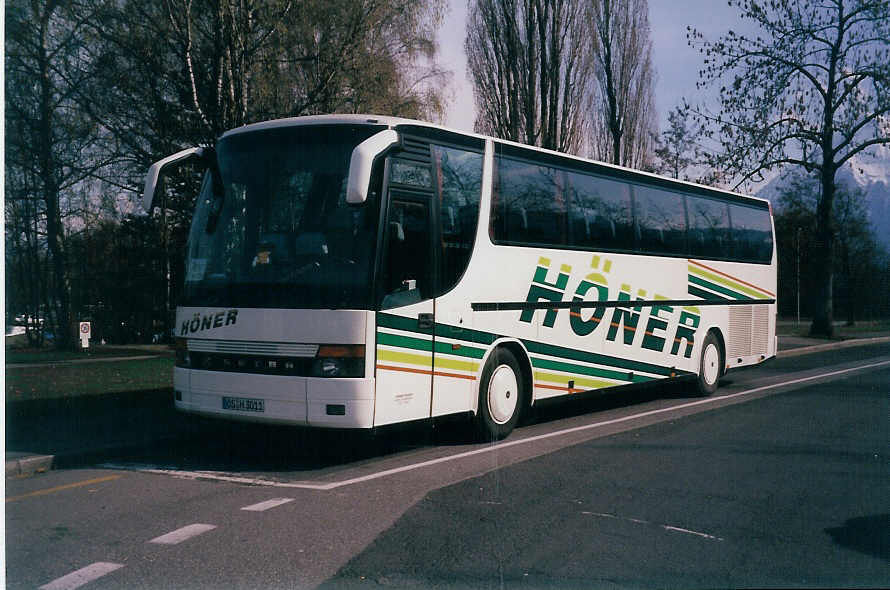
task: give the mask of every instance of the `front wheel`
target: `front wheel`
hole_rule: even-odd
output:
[[[708,332],[702,345],[699,370],[697,382],[697,390],[700,396],[708,396],[712,394],[717,390],[720,377],[722,375],[723,359],[723,352],[719,341],[714,332]]]
[[[517,423],[525,402],[525,387],[520,366],[513,353],[505,348],[497,348],[487,360],[481,376],[476,424],[477,434],[484,440],[491,441],[500,440],[509,435]]]

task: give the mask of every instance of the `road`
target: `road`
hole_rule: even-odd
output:
[[[7,586],[11,588],[302,588],[318,587],[499,588],[819,586],[889,586],[890,578],[890,345],[882,344],[783,358],[758,368],[729,375],[714,398],[690,398],[688,385],[543,407],[505,442],[494,445],[465,444],[454,423],[406,427],[382,432],[376,436],[199,422],[187,440],[147,444],[34,477],[6,481]]]

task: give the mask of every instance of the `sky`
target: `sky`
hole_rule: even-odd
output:
[[[688,46],[686,39],[686,28],[689,24],[701,31],[707,39],[714,40],[732,28],[739,32],[743,24],[736,9],[728,6],[725,0],[649,0],[650,34],[653,46],[652,55],[657,74],[655,94],[660,126],[664,128],[668,112],[685,97],[692,103],[701,102],[695,85],[703,63],[699,53]],[[439,32],[440,64],[453,72],[452,87],[454,93],[445,120],[445,125],[464,131],[472,131],[475,114],[471,85],[467,75],[463,45],[466,34],[467,0],[450,0],[451,6]]]

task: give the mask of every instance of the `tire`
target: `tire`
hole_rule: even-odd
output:
[[[702,344],[698,375],[697,378],[697,391],[699,395],[704,397],[709,396],[717,390],[719,384],[719,380],[723,373],[723,351],[719,340],[713,331],[709,331]]]
[[[484,366],[480,382],[476,419],[476,430],[478,438],[487,442],[501,440],[509,435],[517,423],[526,403],[526,389],[521,368],[513,353],[506,348],[498,347],[491,355]]]

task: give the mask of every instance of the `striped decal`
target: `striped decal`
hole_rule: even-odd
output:
[[[377,346],[377,370],[404,372],[462,379],[475,380],[480,366],[479,360],[484,356],[485,350],[481,348],[432,339],[432,330],[419,330],[416,319],[388,314],[378,313]],[[413,335],[405,335],[408,331]]]
[[[688,260],[688,293],[706,300],[728,300],[753,301],[776,298],[773,293],[708,266],[692,260]]]
[[[431,329],[419,330],[416,319],[382,313],[377,313],[377,370],[405,372],[475,380],[487,348],[478,344],[489,345],[501,337],[490,333],[441,324],[435,324],[436,340]],[[576,393],[614,386],[646,382],[665,377],[692,374],[686,371],[654,364],[568,348],[527,340],[521,340],[530,355],[533,371],[534,388]]]

